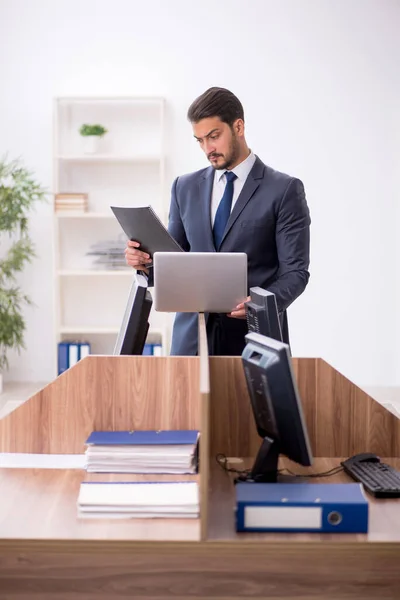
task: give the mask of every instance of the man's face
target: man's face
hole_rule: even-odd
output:
[[[240,145],[239,138],[241,134],[242,126],[242,121],[238,120],[233,123],[232,127],[226,123],[221,121],[219,117],[212,117],[203,119],[196,123],[192,123],[193,133],[195,137],[214,169],[229,169],[235,167],[240,153]]]

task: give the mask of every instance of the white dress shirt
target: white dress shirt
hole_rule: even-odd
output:
[[[237,177],[233,183],[234,187],[232,204],[231,208],[231,212],[248,176],[257,158],[251,150],[249,156],[237,166],[231,170]],[[211,202],[211,223],[213,228],[216,213],[224,192],[226,184],[225,169],[215,170]]]

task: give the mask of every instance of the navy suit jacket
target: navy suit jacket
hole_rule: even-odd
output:
[[[287,333],[286,308],[305,290],[309,277],[309,237],[310,217],[302,181],[268,167],[256,156],[256,161],[232,210],[219,251],[224,252],[245,252],[248,257],[248,288],[259,286],[275,294],[278,308],[283,318],[284,341],[288,342]],[[211,199],[214,176],[213,166],[179,177],[173,182],[168,230],[184,251],[203,252],[215,252],[211,221]],[[196,355],[198,350],[198,315],[191,313],[177,313],[174,325],[171,350],[171,355]],[[244,336],[247,332],[247,321],[222,316],[221,326],[228,341],[228,350],[222,353],[231,355],[240,354],[245,344]]]

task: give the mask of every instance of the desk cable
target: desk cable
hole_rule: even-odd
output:
[[[303,474],[299,474],[293,473],[289,468],[285,468],[278,470],[278,473],[286,473],[297,478],[310,478],[327,477],[332,476],[344,470],[341,464],[327,471],[318,473]],[[223,470],[227,472],[231,472],[240,475],[248,475],[252,469],[241,469],[243,470],[232,468],[227,466],[228,458],[223,453],[218,453],[215,458],[217,463]]]

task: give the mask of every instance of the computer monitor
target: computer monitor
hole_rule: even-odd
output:
[[[114,355],[142,355],[149,327],[148,321],[152,304],[152,298],[148,288],[148,282],[146,276],[137,273],[134,277],[130,291],[121,327],[117,339],[114,350]]]
[[[259,451],[249,474],[240,475],[239,480],[254,482],[277,482],[279,454],[284,454],[291,460],[305,466],[310,466],[313,459],[301,403],[292,367],[288,345],[268,337],[255,333],[249,333],[245,337],[247,343],[242,355],[242,360],[256,426],[259,435],[263,440]]]
[[[282,334],[276,302],[275,294],[260,287],[252,287],[250,291],[251,300],[245,303],[246,315],[247,323],[249,332],[258,333],[282,342]]]

